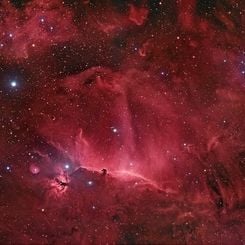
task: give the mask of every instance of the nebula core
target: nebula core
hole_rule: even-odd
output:
[[[1,0],[0,5],[0,214],[0,244],[145,244],[216,244],[239,245],[245,244],[245,30],[245,2],[241,0],[93,0]]]

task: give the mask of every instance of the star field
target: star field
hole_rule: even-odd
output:
[[[179,1],[131,0],[127,1],[111,0],[100,1],[92,0],[2,0],[0,4],[0,232],[0,244],[203,244],[241,245],[245,243],[244,183],[245,179],[245,120],[245,44],[244,40],[245,4],[243,0],[185,0]]]

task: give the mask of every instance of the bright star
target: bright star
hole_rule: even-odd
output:
[[[15,81],[11,81],[10,85],[12,86],[10,87],[16,87],[17,86],[17,82]]]
[[[87,182],[89,186],[92,186],[93,185],[93,181],[89,181]]]
[[[112,132],[114,133],[118,133],[118,129],[113,127],[112,128]]]

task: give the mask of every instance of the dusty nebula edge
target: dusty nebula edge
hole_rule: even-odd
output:
[[[9,1],[1,0],[0,6],[0,244],[198,244],[216,244],[239,245],[245,244],[245,187],[244,183],[245,177],[245,67],[244,16],[245,4],[244,0],[157,0],[120,1],[58,0]]]

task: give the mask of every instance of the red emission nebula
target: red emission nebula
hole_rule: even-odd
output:
[[[55,0],[0,0],[0,7],[0,244],[45,244],[60,245],[64,244],[99,245],[123,244],[196,245],[245,245],[245,21],[245,0]]]

